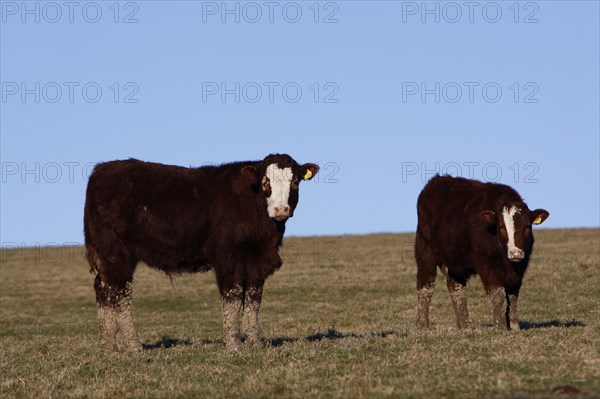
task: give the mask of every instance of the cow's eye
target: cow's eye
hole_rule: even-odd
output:
[[[268,192],[269,192],[271,188],[270,184],[270,180],[265,176],[264,178],[263,176],[262,185],[263,191]]]
[[[525,235],[529,235],[531,233],[531,229],[532,228],[529,227],[525,228],[525,232],[524,230]]]

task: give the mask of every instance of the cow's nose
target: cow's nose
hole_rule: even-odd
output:
[[[286,218],[290,217],[290,207],[288,206],[283,206],[281,207],[276,207],[275,210],[275,216],[277,217]]]
[[[521,260],[524,258],[524,251],[520,249],[511,249],[509,252],[509,259],[512,260],[516,261]]]

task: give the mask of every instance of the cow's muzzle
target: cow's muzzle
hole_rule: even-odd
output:
[[[513,262],[518,262],[522,260],[525,256],[525,254],[523,250],[517,248],[515,249],[510,249],[508,255],[508,259]]]
[[[283,206],[281,207],[275,207],[274,210],[274,216],[273,218],[278,221],[284,221],[293,216],[292,213],[291,208],[287,206]]]

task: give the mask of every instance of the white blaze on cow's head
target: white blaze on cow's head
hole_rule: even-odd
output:
[[[515,234],[516,236],[515,220],[515,216],[523,211],[515,206],[509,207],[503,207],[501,216],[503,221],[504,226],[504,230],[507,236],[507,253],[509,260],[514,261],[519,261],[523,259],[525,255],[524,249],[516,245]],[[528,233],[531,230],[527,230]]]
[[[263,190],[271,193],[267,198],[267,210],[270,217],[279,220],[284,220],[293,215],[289,203],[290,192],[292,188],[293,173],[291,167],[281,168],[275,163],[268,166],[262,180]]]
[[[266,206],[269,217],[278,221],[284,221],[293,216],[293,213],[297,205],[299,197],[299,180],[311,180],[319,169],[317,165],[310,163],[300,165],[290,157],[284,154],[282,155],[277,154],[269,155],[258,167],[252,166],[247,166],[242,169],[242,173],[249,179],[258,184],[266,199]]]
[[[525,204],[510,204],[502,207],[500,212],[496,212],[488,210],[481,212],[479,216],[482,220],[486,221],[495,232],[509,261],[518,262],[524,259],[530,252],[533,245],[533,234],[531,228],[532,224],[540,224],[550,215],[545,209],[537,209],[531,212]]]

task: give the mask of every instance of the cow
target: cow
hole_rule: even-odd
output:
[[[531,211],[517,192],[511,187],[495,183],[488,183],[457,177],[435,175],[425,186],[419,196],[417,205],[418,221],[415,243],[415,255],[417,266],[417,288],[418,294],[417,329],[429,328],[429,306],[433,292],[438,268],[445,274],[459,329],[467,328],[469,324],[466,290],[467,280],[474,275],[479,275],[493,309],[494,326],[501,330],[519,330],[517,304],[523,277],[528,265],[534,242],[532,224],[541,224],[550,214],[542,208]]]
[[[117,351],[116,332],[120,330],[130,351],[139,352],[143,347],[134,327],[132,305],[132,285],[134,272],[139,261],[170,274],[214,270],[221,297],[225,348],[237,349],[241,343],[239,320],[241,312],[246,344],[261,344],[258,315],[266,278],[283,266],[279,252],[287,220],[292,217],[299,200],[299,181],[309,180],[317,174],[319,167],[314,163],[299,164],[287,154],[272,154],[260,161],[236,162],[222,165],[190,168],[146,162],[134,159],[112,161],[96,165],[88,181],[84,213],[84,227],[86,254],[94,280],[101,345],[109,352]]]

